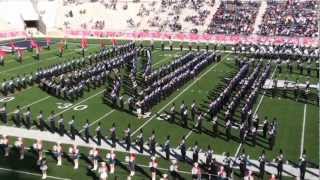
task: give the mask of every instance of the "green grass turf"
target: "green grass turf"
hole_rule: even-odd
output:
[[[130,122],[133,132],[149,119],[138,120],[135,116],[119,110],[114,110],[110,107],[102,102],[103,87],[85,93],[84,97],[72,103],[74,105],[86,105],[89,107],[82,111],[76,111],[72,108],[65,110],[57,109],[57,103],[71,103],[67,101],[50,96],[35,86],[14,94],[15,99],[8,104],[9,111],[13,111],[17,105],[24,106],[42,99],[45,99],[31,106],[34,118],[40,110],[43,110],[46,118],[52,109],[57,113],[64,111],[65,123],[69,121],[72,115],[76,116],[76,126],[80,130],[87,117],[91,123],[100,119],[102,123],[103,133],[107,136],[113,121],[117,126],[117,134],[119,138],[123,137],[123,131]],[[262,147],[268,145],[264,142],[254,147],[247,143],[243,147],[252,158],[257,158],[262,149],[266,149],[268,158],[274,158],[279,149],[283,149],[286,159],[297,162],[300,152],[301,133],[304,103],[282,98],[272,98],[266,95],[262,102],[258,112],[259,117],[262,118],[267,115],[269,119],[275,117],[279,120],[279,124],[278,135],[276,139],[276,145],[272,151],[267,148]],[[225,54],[222,61],[212,65],[203,70],[198,77],[203,76],[198,80],[192,80],[153,108],[151,112],[155,113],[162,109],[161,113],[170,108],[172,99],[178,108],[183,99],[189,106],[194,99],[199,104],[205,104],[204,102],[212,92],[218,92],[218,88],[222,86],[224,77],[229,77],[237,71],[233,61],[234,55]],[[7,78],[20,74],[33,72],[39,67],[45,67],[62,61],[56,56],[58,50],[53,46],[50,51],[44,50],[39,63],[34,60],[31,53],[26,53],[26,60],[21,64],[17,63],[10,55],[7,63],[4,67],[0,67],[0,79]],[[305,137],[304,145],[312,162],[318,165],[319,159],[319,149],[317,145],[319,141],[318,116],[319,107],[314,105],[307,105]],[[169,133],[171,136],[172,147],[176,147],[180,142],[182,136],[189,133],[190,129],[183,128],[180,124],[171,124],[165,121],[161,121],[154,118],[143,128],[145,137],[150,136],[152,130],[155,129],[158,143],[162,144]],[[193,131],[186,141],[190,147],[197,140],[201,148],[205,149],[209,143],[219,155],[226,151],[233,155],[239,146],[239,142],[235,139],[226,142],[223,137],[214,137],[205,133],[199,134]],[[82,162],[79,171],[74,171],[70,162],[65,162],[63,168],[55,167],[55,161],[49,157],[49,175],[66,178],[79,179],[92,179],[87,173],[86,164]],[[22,163],[12,163],[19,161],[12,159],[7,160],[0,157],[0,167],[23,170],[31,172],[39,173],[38,168],[34,166],[35,160],[31,155]],[[169,62],[183,52],[177,51],[167,51],[163,52],[156,48],[153,54],[155,69]],[[8,172],[0,170],[0,177],[14,179],[38,179],[36,176],[17,173]],[[77,49],[79,40],[73,40],[74,45],[70,42],[69,48],[61,59],[67,60],[80,55],[73,49]],[[128,173],[125,170],[120,168],[117,172],[118,179],[124,179]],[[138,157],[138,163],[148,165],[149,157]],[[181,163],[180,170],[190,171],[191,165]],[[89,52],[96,52],[99,48],[99,44],[94,45],[90,45]],[[168,168],[169,162],[165,160],[160,160],[160,167]],[[140,172],[135,179],[147,179],[147,176]],[[204,122],[204,128],[211,130],[211,122]],[[302,79],[299,75],[288,75],[289,79],[294,79],[298,76]],[[125,155],[120,153],[116,155],[122,161]],[[189,120],[188,128],[192,128],[194,123]],[[93,134],[96,127],[97,123],[90,128]],[[238,136],[238,130],[233,130],[231,134]],[[99,119],[110,112],[113,112],[105,118]],[[280,79],[287,74],[276,75]],[[313,75],[312,82],[316,82],[317,78]],[[99,43],[99,41],[90,40],[90,43]],[[80,152],[87,154],[87,148]],[[149,169],[145,167],[145,172],[149,174]],[[48,143],[46,147],[51,148],[52,144]],[[168,104],[170,104],[164,109],[162,108]],[[188,174],[185,178],[189,179]],[[27,142],[31,144],[32,140]],[[31,164],[27,167],[25,164]]]

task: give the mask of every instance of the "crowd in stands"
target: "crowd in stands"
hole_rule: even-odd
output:
[[[263,22],[260,28],[260,35],[281,36],[296,36],[313,37],[318,36],[317,31],[317,23],[316,0],[308,0],[306,1],[288,1],[282,2],[284,1],[276,2],[272,1],[268,2],[268,6],[263,18]]]
[[[127,28],[136,28],[140,30],[170,32],[187,32],[198,33],[221,34],[233,35],[237,34],[244,35],[249,35],[256,32],[260,35],[269,36],[285,36],[318,37],[317,27],[316,0],[306,0],[296,1],[292,0],[284,1],[274,1],[268,0],[265,12],[264,7],[260,1],[237,1],[225,0],[221,1],[209,0],[184,0],[174,1],[168,0],[139,2],[122,2],[115,0],[110,1],[103,0],[91,2],[97,3],[108,9],[127,12],[135,15],[126,15],[126,20]],[[86,29],[105,30],[107,19],[102,17],[89,20],[84,20],[80,24],[81,28]],[[78,17],[78,13],[71,9],[66,9],[64,26],[68,28],[72,27],[72,18]],[[64,6],[81,5],[92,1],[64,0]],[[85,6],[79,10],[80,16],[88,14]],[[117,5],[123,7],[123,9],[117,9]],[[262,10],[258,17],[258,11]]]
[[[226,2],[221,2],[221,4],[217,11],[213,17],[209,26],[207,32],[211,34],[242,34],[247,35],[253,33],[253,25],[255,21],[258,11],[260,3],[256,2],[249,2],[229,1],[224,1]]]

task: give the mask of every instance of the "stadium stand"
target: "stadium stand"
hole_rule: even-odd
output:
[[[317,28],[316,1],[314,0],[308,0],[306,1],[268,1],[268,6],[265,14],[263,18],[263,22],[260,27],[260,34],[264,35],[275,36],[275,35],[280,36],[296,36],[313,37],[317,37],[319,36]]]

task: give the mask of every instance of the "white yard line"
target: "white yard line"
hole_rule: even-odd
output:
[[[46,100],[52,96],[47,96],[45,97],[33,102],[22,107],[20,108],[23,109],[24,109],[28,107],[41,102],[45,100]],[[8,114],[9,115],[10,115],[14,113],[14,111],[13,111]]]
[[[141,129],[148,124],[151,120],[155,118],[157,113],[159,114],[159,113],[165,109],[173,102],[178,98],[185,92],[188,90],[202,78],[218,65],[225,59],[230,55],[226,55],[222,60],[214,65],[202,74],[199,77],[192,81],[192,83],[190,84],[185,88],[177,95],[172,99],[156,113],[145,122],[130,135],[132,136],[137,133]]]
[[[304,141],[305,131],[306,117],[307,104],[304,104],[304,108],[303,121],[302,128],[301,139],[300,154],[301,155],[302,155],[304,147]]]
[[[42,177],[42,174],[34,173],[23,171],[11,169],[5,168],[0,167],[0,170],[3,171],[12,172],[22,174],[30,175],[40,177]],[[72,179],[58,177],[54,176],[47,176],[48,179],[52,179],[63,180],[70,180]]]
[[[105,114],[96,120],[89,124],[89,127],[91,127],[91,126],[105,118],[117,110],[115,109],[114,109],[110,111]],[[84,128],[80,130],[79,133],[82,133],[85,129]]]
[[[155,67],[159,64],[165,61],[166,61],[172,57],[166,57],[162,59],[156,63],[151,66],[154,67]]]

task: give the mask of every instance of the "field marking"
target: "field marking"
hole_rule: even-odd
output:
[[[52,96],[47,96],[45,97],[33,102],[22,107],[20,108],[23,109],[24,109],[28,107],[41,102],[45,100],[46,100]],[[10,115],[14,113],[14,111],[13,111],[8,114],[9,115]]]
[[[302,129],[301,142],[300,151],[300,155],[302,155],[304,147],[304,142],[305,128],[306,118],[306,114],[307,104],[304,104],[304,109],[303,120]]]
[[[101,120],[105,118],[117,110],[115,109],[114,109],[110,111],[105,114],[96,120],[89,124],[89,128],[90,127]],[[84,128],[80,130],[79,133],[81,133],[86,129]]]
[[[70,107],[63,110],[55,114],[54,113],[54,117],[56,117],[61,114],[75,107],[76,106],[77,106],[89,100],[90,99],[91,99],[97,96],[98,95],[99,95],[105,91],[105,89],[102,90],[97,93],[90,96],[85,99],[84,99],[81,101],[71,106]]]
[[[215,64],[210,68],[194,80],[193,80],[191,84],[190,84],[185,88],[177,95],[172,99],[156,113],[145,122],[130,135],[132,136],[137,133],[141,129],[145,126],[153,119],[158,115],[156,114],[161,114],[159,113],[168,107],[168,106],[178,98],[185,92],[188,90],[204,76],[210,72],[213,69],[227,58],[231,54],[227,55],[219,62]]]
[[[155,67],[159,64],[165,61],[166,61],[172,57],[166,57],[160,60],[156,63],[151,66],[154,67]]]
[[[42,177],[42,174],[34,173],[23,171],[11,169],[5,168],[0,167],[0,170],[5,171],[17,173],[30,175],[40,177]],[[64,180],[70,180],[72,179],[58,177],[54,176],[49,176],[48,174],[47,178],[51,179]]]

